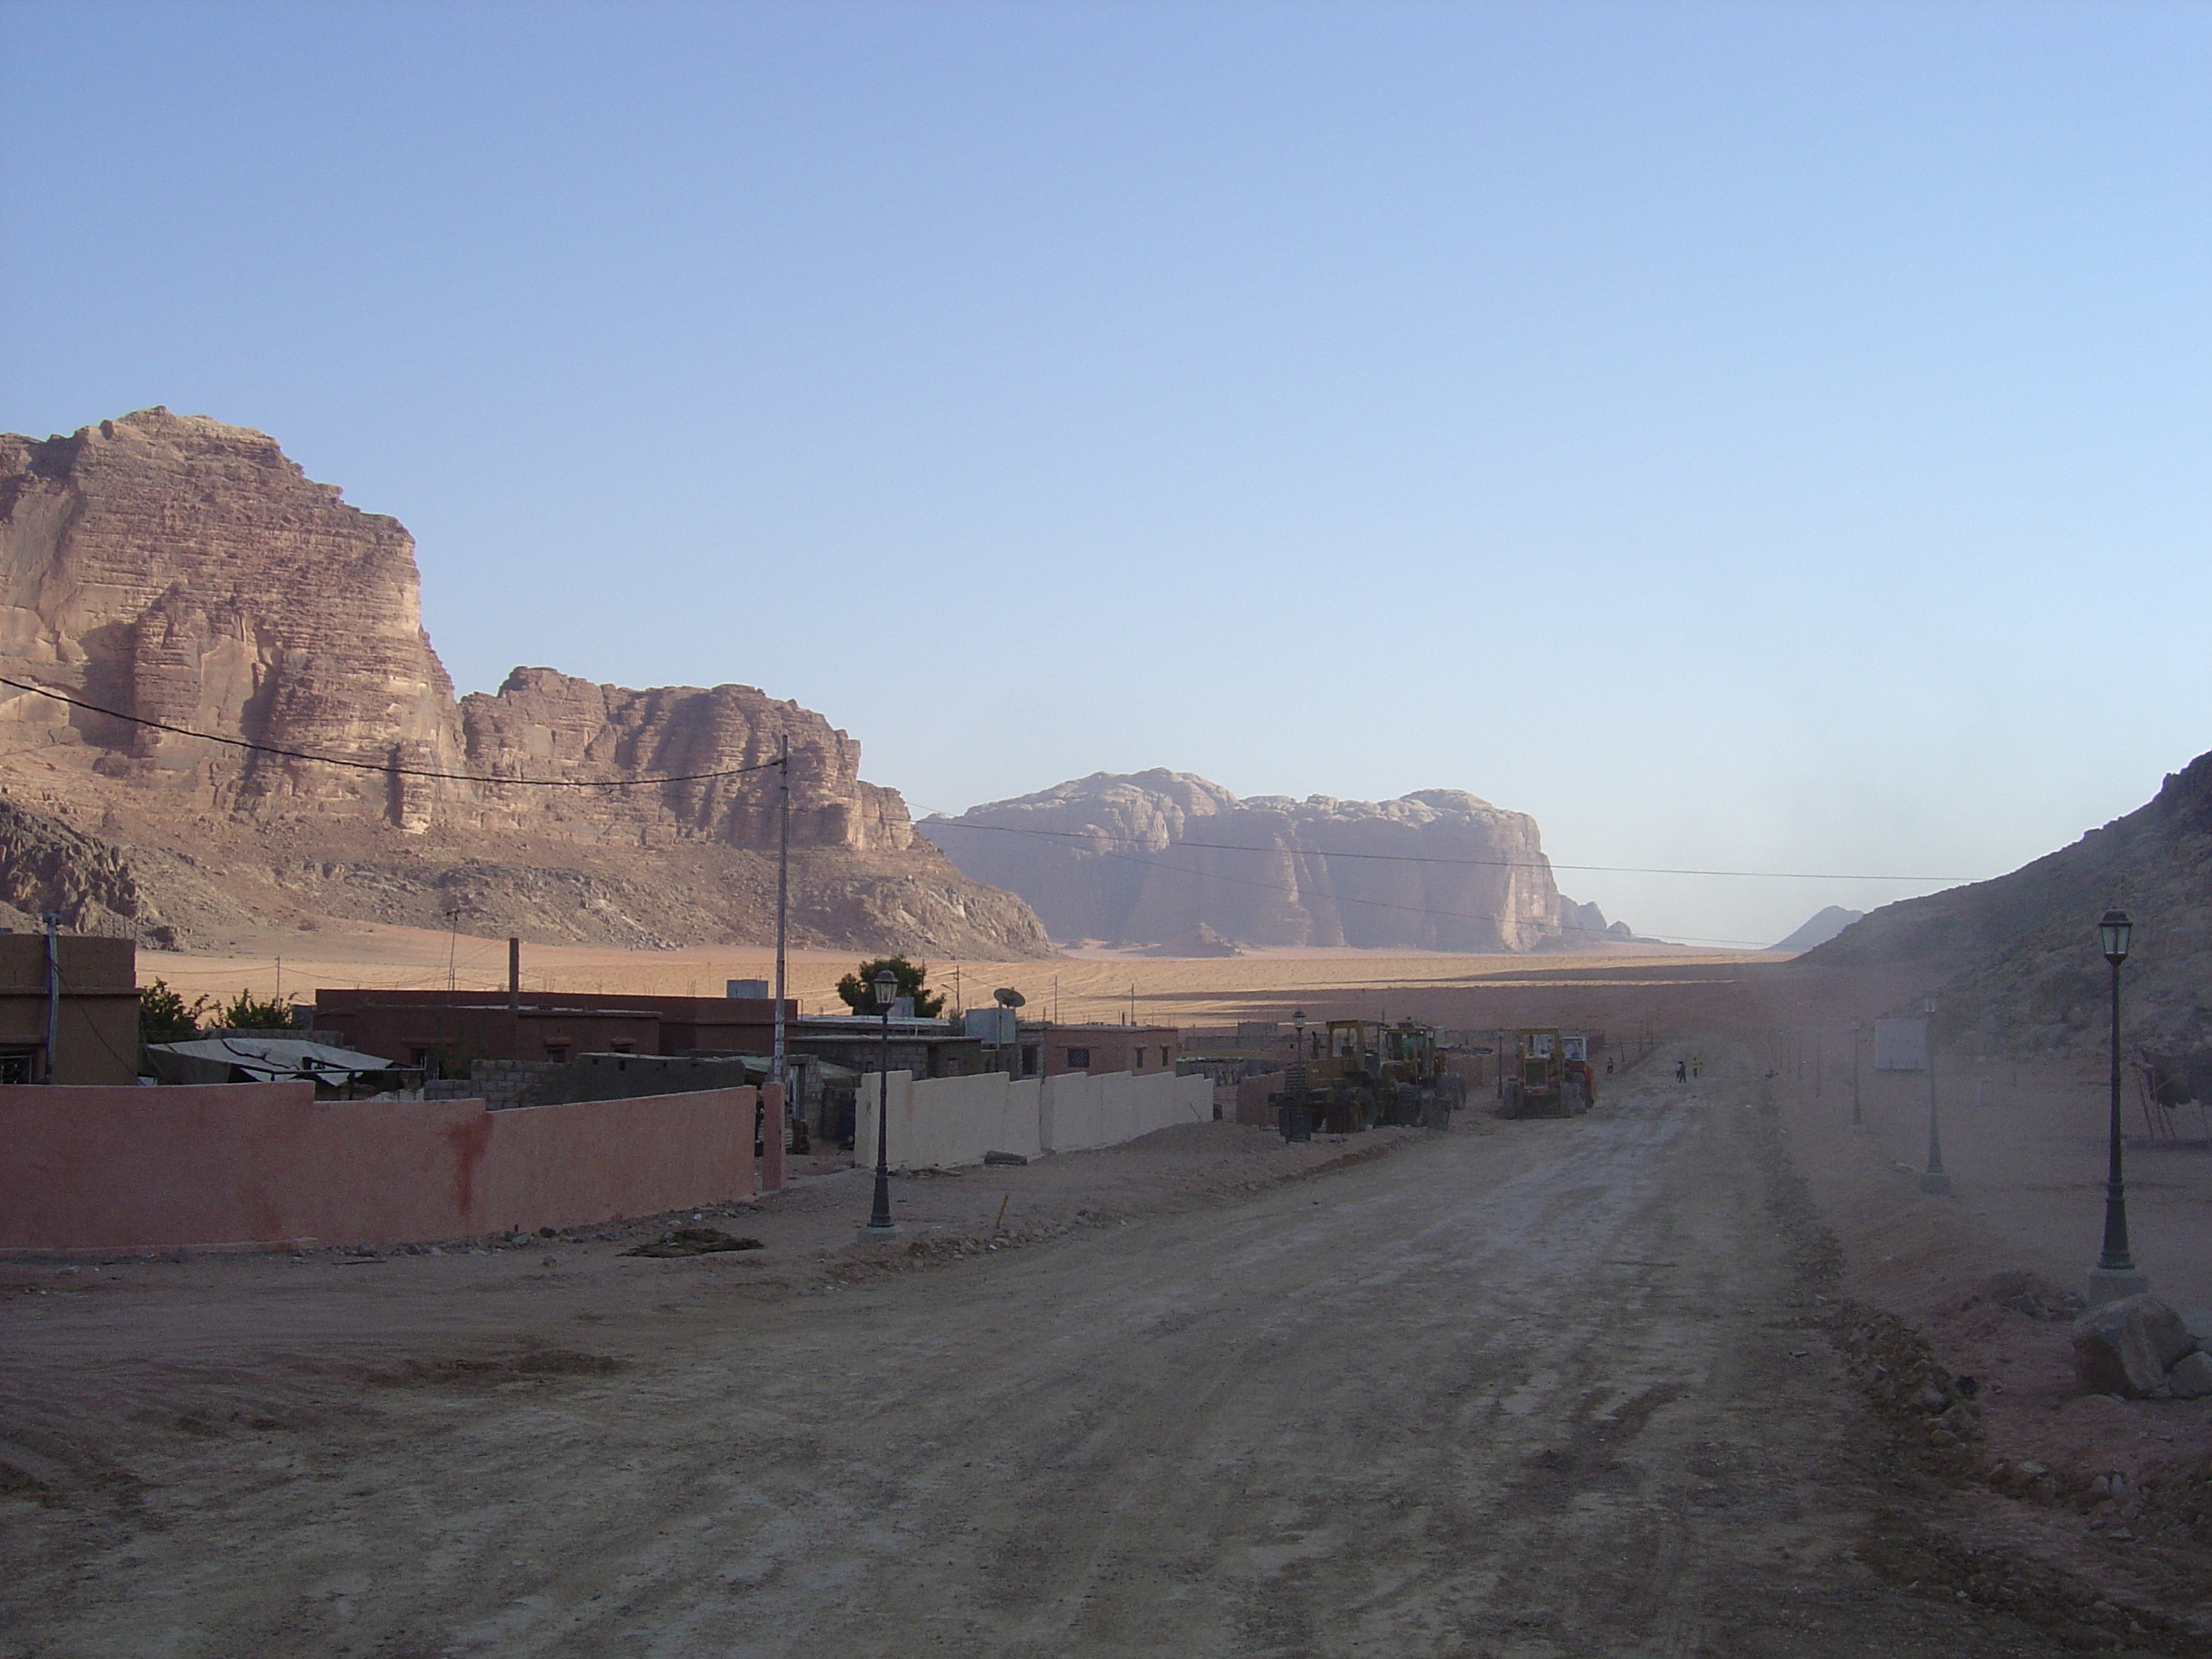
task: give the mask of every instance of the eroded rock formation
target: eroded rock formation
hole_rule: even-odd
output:
[[[972,808],[957,817],[933,817],[920,826],[970,875],[1025,897],[1056,939],[1148,944],[1173,940],[1201,926],[1232,941],[1261,946],[1344,946],[1514,952],[1625,936],[1591,907],[1560,899],[1534,820],[1458,791],[1427,791],[1381,803],[1278,797],[1243,798],[1195,775],[1156,769],[1127,775],[1097,774],[1038,793]]]
[[[1937,1026],[1944,1039],[1988,1051],[2023,1054],[2099,1048],[2108,1040],[2110,971],[2096,945],[2095,927],[2106,908],[2126,909],[2136,923],[2124,983],[2124,1031],[2130,1056],[2151,1062],[2177,1099],[2212,1099],[2212,753],[2168,776],[2150,803],[2008,874],[1878,908],[1800,959],[1813,965],[1920,964],[1939,977]]]
[[[860,745],[815,714],[744,686],[629,690],[518,668],[497,694],[457,699],[423,629],[412,541],[395,519],[361,512],[303,473],[265,434],[155,408],[47,441],[0,435],[0,673],[132,718],[115,718],[0,686],[9,795],[86,843],[54,869],[113,866],[99,903],[107,927],[161,912],[148,874],[218,848],[240,904],[433,923],[459,911],[483,932],[514,926],[535,937],[660,944],[762,937],[769,922],[763,854],[775,845],[775,773],[691,778],[762,766],[790,744],[798,940],[1007,957],[1044,951],[1042,930],[1018,899],[978,886],[915,834],[899,795],[860,779]],[[586,788],[535,788],[522,780],[616,783],[668,777],[693,781]],[[70,886],[26,878],[26,901]]]

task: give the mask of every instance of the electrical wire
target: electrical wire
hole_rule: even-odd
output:
[[[1253,847],[1178,840],[1171,847],[1327,859],[1501,868],[1544,868],[1587,872],[1655,874],[1723,878],[1955,884],[1973,881],[1973,877],[1891,874],[1851,874],[1584,865],[1551,861],[1470,859],[1426,855],[1340,852],[1291,847]],[[1112,841],[1131,845],[1146,845],[1146,838],[1093,831],[1056,831],[947,818],[915,824],[916,830],[927,834],[933,829],[952,828],[1085,842]]]
[[[101,1045],[123,1068],[134,1078],[139,1074],[140,1057],[136,1054],[127,1058],[118,1053],[100,1027],[99,1021],[89,1009],[82,1010],[85,1024]],[[60,967],[58,942],[55,947],[54,973],[57,985],[62,993],[82,994],[71,982],[69,975]],[[58,1060],[58,1055],[49,1058],[50,1066]]]
[[[615,780],[552,780],[457,773],[407,767],[392,762],[358,760],[303,751],[199,731],[110,708],[34,684],[0,676],[0,684],[48,698],[88,712],[185,737],[256,752],[391,775],[508,786],[565,788],[623,788],[725,778],[768,770],[782,764],[781,759],[696,774]]]

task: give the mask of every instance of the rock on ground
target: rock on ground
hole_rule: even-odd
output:
[[[2143,1293],[2111,1303],[2091,1311],[2078,1322],[2073,1343],[2076,1376],[2084,1391],[2143,1397],[2157,1391],[2175,1364],[2196,1349],[2197,1344],[2176,1311],[2154,1297]]]

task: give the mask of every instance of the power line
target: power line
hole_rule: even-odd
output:
[[[1566,870],[1573,872],[1815,880],[1966,883],[1977,878],[1954,876],[1826,873],[1583,865],[1541,860],[1484,860],[1425,855],[1340,852],[1286,846],[1259,847],[1180,841],[1170,842],[1170,847],[1328,859],[1484,867]],[[1048,838],[1088,842],[1111,841],[1130,845],[1146,845],[1145,837],[1114,835],[1103,831],[1056,831],[948,818],[937,821],[933,827],[983,830]],[[926,834],[933,825],[927,820],[915,827]]]
[[[767,770],[781,763],[775,761],[696,774],[619,780],[550,780],[456,773],[411,768],[391,762],[358,760],[291,750],[246,739],[202,732],[100,706],[46,687],[0,676],[0,684],[97,714],[191,738],[274,756],[392,775],[521,787],[583,788],[621,788],[723,778]]]

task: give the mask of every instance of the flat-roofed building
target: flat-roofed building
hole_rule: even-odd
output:
[[[0,1083],[129,1085],[138,1074],[138,988],[136,981],[134,940],[60,933],[53,937],[55,973],[50,987],[47,935],[33,933],[0,933]],[[55,1033],[51,1075],[48,1069],[50,1012]]]
[[[1024,1036],[1034,1031],[1044,1041],[1046,1075],[1060,1075],[1073,1072],[1152,1074],[1174,1072],[1180,1054],[1179,1031],[1171,1026],[1101,1024],[1024,1026]]]

